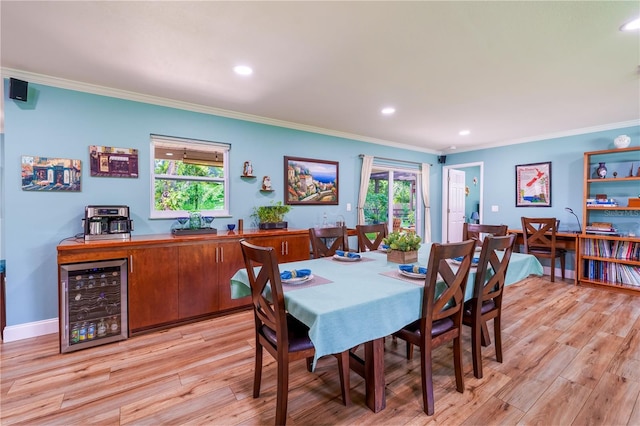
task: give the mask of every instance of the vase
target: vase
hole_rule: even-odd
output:
[[[600,162],[598,168],[596,169],[596,173],[599,178],[605,178],[607,173],[607,169],[605,164],[604,162]]]
[[[629,136],[625,135],[620,135],[614,139],[614,144],[616,148],[621,149],[628,147],[630,144],[630,140]]]

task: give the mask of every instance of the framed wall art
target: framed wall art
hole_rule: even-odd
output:
[[[338,205],[338,189],[339,163],[334,161],[318,160],[314,159],[291,157],[284,156],[285,204],[294,205]]]
[[[545,162],[543,163],[536,163],[520,165],[516,165],[516,207],[551,207],[551,162]]]
[[[121,148],[102,146],[89,146],[90,162],[90,175],[96,177],[113,177],[138,178],[138,150],[129,148]]]
[[[81,191],[81,160],[31,156],[22,156],[21,165],[21,175],[22,189],[25,191]]]

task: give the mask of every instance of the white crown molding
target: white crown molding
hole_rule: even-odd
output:
[[[636,126],[640,126],[640,119],[623,122],[606,124],[584,128],[570,130],[554,133],[516,139],[503,141],[491,144],[481,145],[477,145],[467,149],[459,149],[446,151],[449,154],[454,154],[460,152],[474,151],[505,146],[546,140],[598,132]]]
[[[344,132],[264,117],[190,103],[111,88],[24,71],[8,68],[1,68],[0,72],[3,78],[16,78],[38,84],[116,98],[173,108],[263,124],[303,131],[307,132],[377,144],[387,146],[432,154],[437,154],[437,151],[419,148],[414,146]]]

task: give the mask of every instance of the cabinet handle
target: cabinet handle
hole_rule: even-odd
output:
[[[287,255],[289,254],[288,249],[288,241],[286,241],[284,242],[286,250],[285,253]]]
[[[219,250],[218,252],[219,248],[217,246],[215,249],[215,262],[218,263],[219,263]]]
[[[224,263],[224,248],[222,247],[220,247],[220,262],[223,263]]]
[[[131,254],[129,257],[130,268],[130,272],[132,275],[134,271],[133,270],[133,257]]]

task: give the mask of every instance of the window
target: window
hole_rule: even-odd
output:
[[[421,218],[417,207],[420,200],[418,194],[420,194],[419,186],[420,182],[418,171],[414,170],[401,169],[394,167],[387,167],[374,164],[371,173],[364,211],[366,223],[379,223],[386,222],[402,228],[416,230],[421,229],[420,224]]]
[[[228,185],[228,153],[231,146],[222,143],[199,141],[155,135],[151,135],[152,169],[151,206],[151,218],[175,218],[186,215],[191,211],[197,211],[210,216],[229,216]]]

